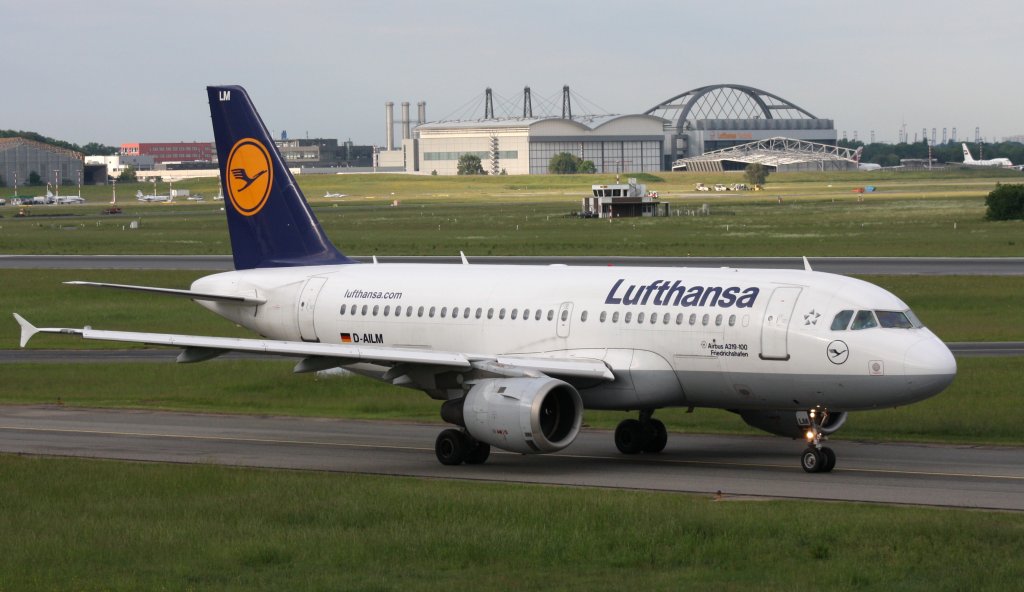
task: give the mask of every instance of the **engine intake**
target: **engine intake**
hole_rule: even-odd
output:
[[[463,398],[446,402],[442,407],[442,418],[451,423],[464,426],[475,439],[505,450],[522,453],[548,453],[562,450],[574,441],[581,427],[583,407],[581,397],[574,387],[565,382],[547,377],[518,377],[479,380]]]

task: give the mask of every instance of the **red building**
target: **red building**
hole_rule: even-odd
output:
[[[126,143],[121,145],[119,153],[123,156],[148,156],[153,158],[154,163],[198,161],[215,162],[215,146],[212,142],[208,143],[200,142],[177,142],[175,143]]]

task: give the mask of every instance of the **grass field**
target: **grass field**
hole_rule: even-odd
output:
[[[1019,554],[1024,522],[1022,514],[785,501],[714,501],[686,495],[276,471],[0,456],[0,590],[282,590],[289,589],[359,590],[518,589],[597,590],[632,588],[659,590],[784,590],[807,586],[827,590],[1006,590],[1019,588],[1022,574]]]
[[[640,176],[681,215],[658,219],[619,219],[612,222],[571,218],[567,214],[578,209],[591,184],[612,181],[608,176],[537,176],[464,178],[394,175],[299,175],[299,180],[329,236],[347,253],[362,255],[455,255],[461,250],[470,255],[504,255],[801,256],[1024,256],[1024,222],[985,222],[984,196],[999,182],[1022,182],[1024,175],[969,171],[953,173],[882,175],[792,173],[773,175],[765,192],[697,194],[693,190],[694,181],[712,182],[719,177],[684,172]],[[108,200],[105,187],[92,187],[84,193],[96,206],[36,206],[29,217],[0,220],[0,253],[57,253],[226,254],[230,251],[221,203],[140,204],[129,198],[122,216],[100,216],[100,204]],[[213,179],[177,184],[210,195],[216,193]],[[328,190],[351,195],[337,202],[316,198]],[[858,197],[851,189],[869,184],[877,185],[878,192]],[[709,203],[710,216],[686,215]],[[121,187],[119,193],[134,194],[134,186]],[[720,180],[736,182],[737,176],[724,174]],[[139,221],[138,230],[126,229],[131,221]],[[9,217],[15,210],[9,207],[2,212]]]

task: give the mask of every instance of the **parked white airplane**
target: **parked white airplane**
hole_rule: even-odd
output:
[[[1018,168],[1007,158],[999,158],[979,160],[975,160],[971,154],[965,142],[962,146],[964,158],[963,164],[969,166],[1003,167],[1006,168]]]
[[[807,472],[831,471],[836,454],[821,443],[845,423],[849,411],[901,406],[935,395],[952,382],[957,366],[948,348],[895,295],[864,281],[809,270],[773,270],[469,265],[357,264],[336,249],[323,232],[245,91],[239,86],[207,87],[224,187],[235,270],[199,278],[188,290],[80,282],[71,283],[183,296],[263,336],[257,339],[62,328],[37,328],[17,314],[23,347],[36,332],[68,334],[93,339],[182,347],[178,362],[199,362],[233,350],[298,357],[295,373],[341,367],[376,379],[423,391],[440,402],[441,418],[458,427],[441,431],[434,448],[442,464],[483,463],[492,446],[520,453],[551,453],[571,445],[581,427],[584,409],[638,410],[638,418],[624,420],[615,431],[615,445],[625,454],[661,452],[667,441],[666,427],[652,415],[662,407],[705,407],[732,410],[749,424],[775,434],[808,440],[800,462]]]
[[[323,198],[342,198],[347,197],[347,194],[339,193],[332,193],[328,191],[324,194]]]
[[[137,200],[143,202],[169,202],[173,201],[172,196],[168,195],[144,194],[140,189],[136,194]]]
[[[854,162],[856,162],[858,166],[858,170],[867,171],[876,171],[882,168],[880,164],[872,163],[862,163],[861,159],[863,151],[863,146],[859,146],[855,152],[853,158]]]

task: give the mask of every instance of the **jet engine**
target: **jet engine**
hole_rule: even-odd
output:
[[[581,427],[583,407],[581,397],[575,388],[565,382],[547,377],[514,377],[479,380],[475,383],[465,397],[448,401],[442,406],[441,414],[444,421],[465,427],[471,436],[477,440],[505,450],[522,453],[550,453],[563,449],[574,441]]]
[[[736,411],[748,425],[776,435],[790,437],[795,439],[802,438],[810,425],[810,420],[806,411],[755,410],[750,411]],[[827,415],[825,421],[817,427],[822,434],[829,435],[837,431],[845,422],[847,418],[847,412],[832,412]]]

